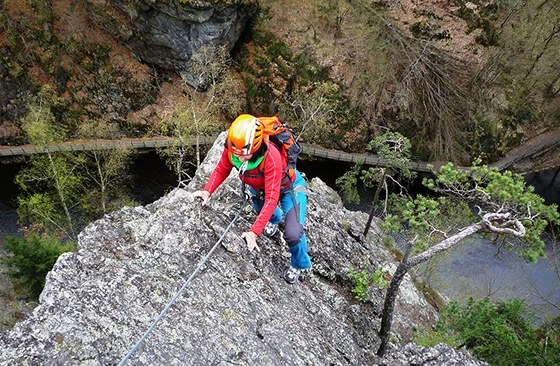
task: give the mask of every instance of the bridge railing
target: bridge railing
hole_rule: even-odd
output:
[[[388,164],[386,160],[372,154],[362,154],[348,153],[336,150],[331,150],[304,143],[300,143],[304,153],[312,156],[341,161],[355,163],[362,163],[373,166],[385,166]],[[431,172],[432,170],[428,163],[411,161],[411,169],[415,171],[424,172]]]
[[[84,141],[71,141],[43,146],[30,145],[8,146],[0,146],[0,157],[18,156],[44,153],[48,152],[71,151],[80,151],[107,150],[119,148],[146,149],[151,149],[172,146],[177,143],[177,139],[168,137],[158,137],[154,138],[106,140]],[[213,143],[217,136],[204,136],[197,138],[195,137],[187,139],[187,144],[194,145],[198,143],[206,145]]]
[[[71,141],[44,146],[27,145],[13,146],[0,146],[0,158],[5,157],[20,156],[50,152],[65,151],[82,151],[105,150],[120,148],[143,149],[152,149],[171,146],[177,143],[177,139],[168,137],[155,137],[153,138],[125,139],[113,140],[77,141]],[[362,163],[373,166],[386,165],[386,161],[378,156],[371,154],[363,154],[351,153],[335,150],[327,149],[309,144],[301,143],[303,153],[311,156],[352,163]],[[212,144],[215,140],[217,136],[203,136],[199,137],[188,138],[186,143],[193,145],[197,143],[205,145]],[[411,162],[411,169],[423,172],[430,172],[431,170],[426,163],[420,162]]]
[[[151,149],[172,146],[178,143],[177,139],[169,137],[160,136],[149,138],[133,138],[114,140],[71,141],[45,146],[26,145],[12,146],[0,146],[0,159],[41,153],[61,151],[79,151],[102,150],[121,148],[142,149]],[[372,166],[387,166],[387,161],[373,154],[348,153],[343,151],[329,149],[305,143],[300,143],[303,149],[303,153],[311,156],[352,163],[362,163]],[[545,144],[533,146],[525,151],[512,153],[491,165],[499,170],[503,170],[528,157],[532,157],[541,155],[560,145],[560,140],[553,134],[549,141]],[[418,172],[432,172],[432,166],[437,169],[439,164],[416,161],[410,161],[411,169]],[[217,136],[201,136],[187,139],[186,143],[192,145],[198,144],[208,145],[214,142]],[[557,133],[560,134],[560,128]]]

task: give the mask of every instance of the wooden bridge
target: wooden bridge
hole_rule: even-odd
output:
[[[140,149],[152,149],[171,146],[176,143],[176,139],[167,137],[151,137],[149,138],[129,138],[109,140],[100,139],[96,140],[74,140],[45,146],[29,145],[7,146],[0,146],[0,158],[4,157],[30,155],[39,153],[54,152],[106,150],[121,148]],[[198,138],[198,143],[205,145],[212,144],[215,140],[217,136],[203,136]],[[197,138],[190,138],[186,144],[195,145],[197,141]]]
[[[12,146],[0,146],[0,162],[11,157],[15,157],[41,153],[63,151],[80,151],[103,150],[120,148],[141,149],[153,149],[172,146],[177,143],[176,139],[168,137],[152,137],[148,138],[129,138],[113,140],[76,140],[45,146],[26,145]],[[560,127],[529,141],[523,145],[511,151],[503,158],[491,165],[501,170],[506,169],[524,159],[541,155],[550,151],[560,146]],[[367,154],[349,153],[337,150],[326,149],[315,145],[301,143],[304,155],[352,163],[362,162],[366,165],[376,166],[385,165],[385,160],[373,154]],[[432,172],[431,166],[438,168],[442,163],[429,163],[418,161],[411,161],[411,169],[420,172]],[[212,144],[218,136],[202,136],[189,139],[187,143],[193,145],[197,144],[208,145]]]
[[[51,152],[60,152],[102,150],[106,150],[119,148],[142,149],[153,149],[172,146],[176,143],[176,139],[168,137],[155,137],[151,138],[131,138],[112,140],[77,140],[44,146],[29,145],[9,146],[0,146],[0,159],[4,158],[21,156]],[[363,154],[349,153],[337,150],[326,149],[321,147],[305,143],[301,143],[303,154],[315,157],[347,162],[361,162],[367,165],[377,166],[384,165],[384,160],[372,154]],[[427,163],[421,162],[412,162],[412,169],[417,171],[426,172],[431,172]],[[198,138],[198,143],[204,145],[212,144],[218,136],[204,136]],[[194,145],[197,143],[197,138],[192,138],[187,141],[187,144]]]

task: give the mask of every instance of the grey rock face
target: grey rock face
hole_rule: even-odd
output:
[[[99,1],[95,0],[86,0],[91,13],[97,21],[132,50],[142,61],[165,68],[182,72],[190,83],[197,88],[200,81],[188,71],[187,64],[193,54],[205,45],[224,46],[230,51],[239,37],[249,17],[256,10],[254,1],[238,1],[228,5],[220,1],[203,1],[181,2],[174,0],[167,1],[145,0],[134,1],[122,0]]]
[[[280,277],[289,262],[289,253],[279,234],[272,239],[259,238],[261,253],[249,253],[239,235],[249,227],[255,216],[249,207],[241,208],[238,179],[232,174],[211,199],[209,207],[202,207],[193,201],[191,192],[204,183],[219,157],[225,136],[221,134],[187,190],[177,189],[149,206],[123,208],[89,225],[79,236],[79,252],[62,254],[48,277],[39,304],[30,315],[11,330],[0,334],[0,365],[117,365],[135,344],[220,237],[237,212],[241,212],[237,222],[225,236],[223,242],[182,296],[176,301],[129,361],[129,365],[371,365],[382,362],[374,354],[378,344],[377,334],[382,297],[381,290],[372,290],[367,302],[358,302],[352,298],[347,273],[349,267],[359,268],[368,257],[373,268],[391,263],[390,255],[376,243],[377,233],[362,245],[353,238],[365,224],[367,214],[348,211],[324,198],[334,193],[318,179],[312,182],[306,223],[314,269],[303,282],[290,286]],[[406,297],[410,303],[397,304],[395,323],[408,326],[426,314],[433,323],[434,311],[424,302],[410,300],[421,296]],[[390,360],[402,360],[398,354]]]
[[[426,366],[438,366],[442,365],[449,366],[486,366],[489,364],[473,359],[467,354],[459,352],[445,344],[439,344],[430,348],[426,348],[409,343],[402,349],[389,351],[381,362],[383,366],[421,365]]]

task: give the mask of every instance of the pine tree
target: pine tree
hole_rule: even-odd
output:
[[[507,248],[515,250],[526,262],[535,262],[539,257],[544,256],[544,244],[541,235],[549,223],[560,223],[560,217],[556,205],[546,205],[541,197],[533,193],[533,188],[524,184],[523,177],[508,171],[500,172],[495,169],[484,166],[473,165],[470,169],[455,169],[450,162],[436,173],[436,178],[424,180],[424,185],[445,196],[438,198],[433,198],[420,195],[405,202],[398,215],[388,215],[385,221],[385,227],[391,231],[409,232],[414,238],[406,244],[403,257],[392,277],[385,299],[381,327],[379,333],[381,341],[377,354],[381,357],[385,352],[389,338],[395,301],[403,278],[410,269],[455,245],[465,238],[478,233],[486,232],[498,236],[520,239],[508,242]],[[456,225],[449,226],[449,219],[445,212],[446,207],[463,208],[464,216],[471,218],[471,223],[459,229]],[[474,205],[475,209],[474,215],[469,208],[468,203]]]

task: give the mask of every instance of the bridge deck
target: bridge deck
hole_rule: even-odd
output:
[[[5,157],[18,156],[57,151],[78,151],[101,150],[121,148],[144,149],[152,149],[171,146],[177,143],[176,139],[168,137],[154,137],[150,138],[131,138],[115,140],[96,140],[72,141],[40,147],[31,145],[9,146],[0,146],[0,158]],[[491,165],[501,170],[506,169],[522,159],[541,155],[560,145],[560,127],[542,135],[509,152],[506,156]],[[347,162],[359,162],[373,166],[385,165],[385,160],[373,154],[365,154],[349,153],[337,150],[332,150],[309,144],[302,143],[303,153],[311,156]],[[411,169],[420,172],[431,172],[430,165],[436,168],[441,164],[416,161],[411,161]],[[204,136],[199,138],[193,137],[186,142],[192,145],[198,143],[207,145],[213,143],[217,136]]]

